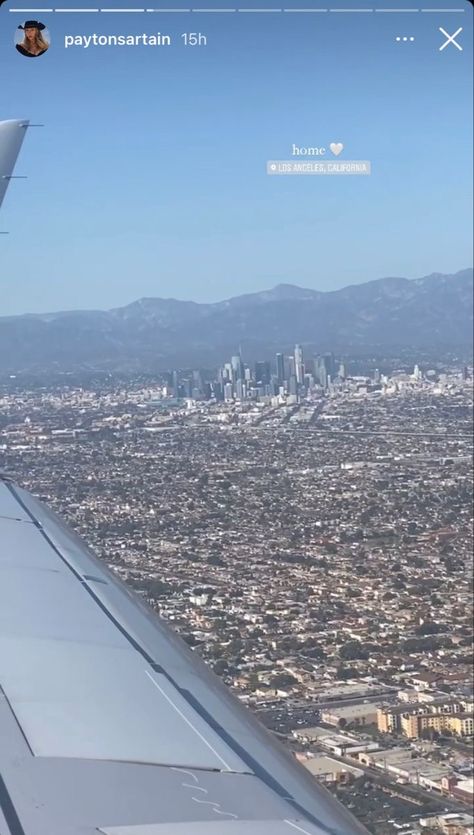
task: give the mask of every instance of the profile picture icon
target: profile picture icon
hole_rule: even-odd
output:
[[[47,51],[50,45],[49,32],[45,25],[39,21],[35,20],[26,20],[24,23],[19,25],[15,37],[15,46],[17,51],[23,56],[33,58],[39,57]]]

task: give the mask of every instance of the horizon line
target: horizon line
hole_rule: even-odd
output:
[[[436,276],[453,278],[461,273],[473,271],[474,266],[468,266],[451,273],[434,272],[413,278],[408,278],[404,276],[389,275],[365,281],[356,282],[331,290],[322,290],[282,281],[268,288],[238,294],[213,301],[200,302],[187,298],[178,298],[174,296],[141,296],[123,304],[110,307],[83,307],[33,312],[28,311],[21,313],[0,314],[0,320],[28,317],[55,316],[77,313],[110,313],[114,311],[121,310],[139,302],[150,300],[164,301],[168,302],[173,301],[184,304],[191,304],[199,306],[215,305],[241,298],[260,295],[271,292],[281,287],[287,287],[322,295],[328,295],[332,293],[342,292],[348,289],[390,280],[398,280],[412,282],[425,280]]]

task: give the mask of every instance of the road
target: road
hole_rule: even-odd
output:
[[[292,431],[310,433],[316,435],[343,435],[353,436],[355,435],[366,436],[395,437],[407,438],[405,437],[421,438],[428,440],[468,441],[470,447],[472,444],[472,435],[468,433],[457,435],[450,433],[436,433],[385,430],[339,429],[318,429],[308,424],[304,427],[300,427],[292,425]],[[262,430],[268,430],[275,431],[280,428],[288,429],[282,420],[279,424],[270,426],[263,424],[258,427]]]
[[[388,774],[378,769],[364,766],[352,758],[346,757],[341,757],[331,754],[333,758],[347,764],[361,769],[372,782],[396,792],[398,796],[403,797],[409,800],[424,804],[436,801],[441,802],[450,812],[465,812],[470,806],[452,798],[443,796],[435,791],[430,791],[414,784],[403,784],[397,783],[395,778]]]

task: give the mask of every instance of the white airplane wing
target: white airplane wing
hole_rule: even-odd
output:
[[[0,835],[218,835],[363,835],[367,831],[289,754],[168,626],[105,567],[63,523],[32,495],[0,477]]]

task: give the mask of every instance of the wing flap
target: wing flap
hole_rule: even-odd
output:
[[[155,824],[140,826],[112,827],[100,828],[99,832],[105,835],[299,835],[325,835],[324,831],[318,827],[303,821],[293,820],[267,820],[257,821],[253,820],[215,821],[178,823]],[[225,816],[225,811],[220,813]]]

